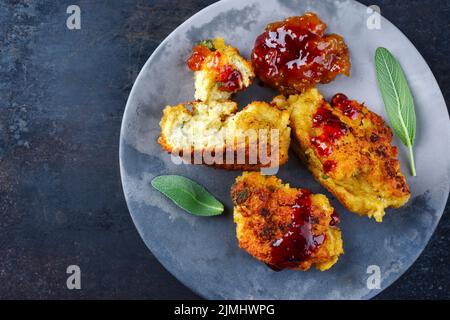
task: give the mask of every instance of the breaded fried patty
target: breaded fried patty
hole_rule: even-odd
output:
[[[225,44],[223,38],[217,38],[213,40],[205,40],[198,43],[194,48],[191,56],[188,61],[188,65],[191,70],[195,71],[195,99],[203,102],[214,101],[224,101],[229,99],[232,94],[247,88],[251,84],[254,74],[251,63],[242,57],[237,49],[231,46]]]
[[[263,102],[253,102],[237,113],[237,104],[230,101],[225,102],[194,102],[190,104],[193,110],[189,110],[183,103],[173,107],[167,106],[163,112],[163,117],[160,123],[161,133],[158,141],[164,149],[170,153],[181,155],[190,162],[197,164],[205,164],[232,170],[254,170],[264,167],[277,167],[287,161],[290,142],[289,111],[281,111]]]
[[[341,232],[337,226],[339,219],[325,195],[311,194],[309,190],[292,188],[274,176],[264,176],[256,172],[252,173],[245,173],[237,179],[231,190],[231,194],[234,204],[234,218],[239,246],[253,256],[277,270],[286,268],[298,270],[307,270],[313,265],[319,270],[324,271],[332,267],[337,262],[339,255],[343,254]]]
[[[317,89],[312,89],[301,95],[292,95],[287,99],[281,96],[275,98],[274,102],[278,107],[290,110],[291,126],[295,138],[293,142],[294,148],[301,158],[305,160],[314,177],[340,200],[350,211],[373,218],[380,223],[387,207],[397,208],[403,205],[408,201],[410,194],[406,180],[400,169],[400,165],[397,156],[397,148],[391,145],[393,136],[391,130],[378,115],[370,111],[362,104],[349,100],[344,94],[339,94],[334,97],[331,105],[327,103]]]

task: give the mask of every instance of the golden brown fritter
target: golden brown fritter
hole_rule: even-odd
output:
[[[292,188],[274,176],[264,176],[256,172],[246,173],[237,178],[231,190],[231,194],[234,204],[234,218],[239,246],[253,256],[267,264],[276,270],[286,268],[298,270],[307,270],[313,265],[320,270],[324,271],[330,268],[337,262],[339,255],[343,253],[341,233],[337,225],[339,221],[338,217],[328,200],[324,195],[310,193],[309,190]]]
[[[290,143],[289,111],[281,111],[264,102],[253,102],[237,113],[237,103],[229,101],[221,102],[213,101],[208,103],[198,102],[191,103],[192,109],[191,111],[183,103],[173,107],[167,106],[163,112],[163,117],[160,123],[161,135],[158,141],[167,152],[182,156],[189,162],[197,164],[205,164],[220,168],[232,170],[256,170],[260,168],[278,167],[288,161],[288,151]],[[260,137],[267,137],[265,141]],[[231,154],[230,160],[226,157]]]
[[[397,148],[391,145],[393,136],[391,130],[378,115],[368,110],[364,105],[354,101],[348,100],[346,96],[339,94],[334,97],[331,105],[327,103],[317,89],[312,89],[301,95],[293,95],[288,98],[281,96],[276,97],[273,102],[277,107],[289,109],[294,139],[293,143],[294,149],[307,164],[314,177],[340,200],[350,211],[363,215],[374,217],[377,222],[381,223],[385,208],[390,207],[398,208],[408,201],[410,194],[406,180],[400,169],[400,165],[397,156]]]
[[[251,63],[242,57],[237,49],[225,43],[223,38],[217,38],[212,40],[205,40],[198,43],[193,49],[192,54],[187,63],[190,69],[195,72],[195,99],[203,102],[214,101],[224,101],[229,99],[232,94],[242,90],[250,86],[255,75]]]

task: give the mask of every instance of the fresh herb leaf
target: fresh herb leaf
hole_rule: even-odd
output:
[[[413,148],[416,134],[416,118],[413,97],[402,68],[393,55],[385,48],[380,47],[376,50],[375,59],[375,64],[378,83],[385,106],[386,111],[392,127],[395,133],[408,149],[410,158],[410,164],[412,176],[416,176]]]
[[[152,186],[170,199],[181,208],[194,215],[201,216],[211,216],[220,215],[224,210],[224,206],[202,186],[195,182],[185,177],[174,175],[165,175],[156,177],[151,182]]]
[[[203,46],[207,48],[213,52],[217,50],[216,49],[214,45],[214,42],[211,40],[203,40],[198,43],[198,44]]]

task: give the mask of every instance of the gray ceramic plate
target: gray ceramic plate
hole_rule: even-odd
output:
[[[366,7],[354,1],[308,0],[226,0],[217,3],[203,10],[178,27],[157,49],[142,69],[131,92],[124,115],[120,141],[120,156],[123,187],[130,212],[141,236],[151,251],[169,271],[187,286],[205,298],[232,299],[369,299],[388,286],[410,267],[425,247],[441,216],[449,193],[450,163],[450,123],[444,99],[433,75],[423,58],[411,43],[398,29],[383,18],[380,30],[370,30],[365,26],[369,15]],[[350,48],[353,68],[351,78],[342,77],[330,84],[320,88],[326,97],[338,92],[344,92],[350,97],[363,101],[374,111],[385,117],[382,101],[378,92],[372,61],[375,50],[379,45],[389,48],[401,61],[415,97],[418,129],[415,149],[418,177],[412,178],[409,174],[405,150],[398,141],[402,166],[412,190],[411,201],[399,210],[388,210],[382,225],[348,212],[318,184],[293,155],[277,175],[292,185],[310,188],[315,192],[326,193],[341,214],[345,253],[331,270],[324,272],[313,270],[306,272],[285,271],[274,272],[238,248],[232,216],[232,205],[229,193],[230,187],[239,172],[229,172],[201,166],[174,165],[167,154],[162,152],[156,141],[159,134],[159,123],[164,105],[193,100],[193,75],[184,65],[193,44],[198,40],[219,36],[240,49],[241,53],[248,57],[255,39],[267,23],[290,16],[302,14],[306,11],[315,11],[329,26],[328,31],[343,35]],[[226,205],[226,213],[220,217],[200,218],[187,214],[149,186],[153,177],[162,174],[177,174],[189,177],[204,185]],[[236,97],[241,106],[252,100],[270,100],[276,93],[272,91],[256,85]],[[370,290],[367,286],[367,267],[375,264],[381,269],[381,289]]]

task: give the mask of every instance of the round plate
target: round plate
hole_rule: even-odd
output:
[[[198,13],[177,28],[156,50],[141,71],[131,92],[124,115],[120,140],[120,155],[122,182],[129,209],[139,233],[152,252],[167,269],[183,283],[203,297],[213,299],[369,299],[388,286],[405,272],[422,252],[440,219],[449,193],[450,169],[450,153],[448,147],[450,136],[449,118],[443,96],[429,67],[410,41],[388,21],[382,18],[380,30],[367,28],[367,20],[371,13],[366,7],[354,1],[308,0],[225,0],[214,4]],[[372,110],[386,117],[376,82],[373,63],[374,53],[378,46],[388,47],[402,64],[414,95],[417,115],[417,136],[415,148],[418,177],[410,177],[405,148],[396,139],[402,167],[413,194],[408,204],[397,210],[388,209],[383,223],[379,224],[365,217],[360,217],[345,210],[335,198],[316,182],[295,156],[291,154],[289,162],[280,169],[278,176],[293,186],[310,188],[314,192],[327,194],[340,214],[345,253],[331,270],[323,272],[311,269],[307,272],[291,271],[275,272],[238,248],[232,214],[232,204],[229,194],[231,185],[240,173],[201,166],[175,164],[156,142],[160,132],[159,123],[164,106],[193,100],[194,85],[193,74],[184,65],[194,43],[200,40],[221,36],[248,58],[255,40],[267,23],[314,10],[328,26],[327,32],[341,34],[351,50],[352,71],[351,78],[340,77],[332,83],[319,88],[328,99],[337,91],[363,102]],[[191,178],[203,185],[225,204],[226,211],[222,216],[206,218],[192,216],[178,208],[169,200],[150,186],[151,178],[163,174],[177,174]],[[276,92],[256,85],[235,97],[241,107],[253,100],[271,101]],[[372,265],[378,266],[381,273],[381,290],[367,285]]]

